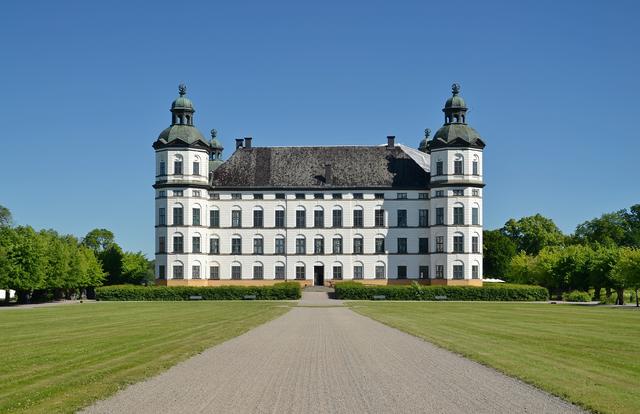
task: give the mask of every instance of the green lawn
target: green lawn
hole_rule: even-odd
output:
[[[434,303],[382,302],[349,302],[353,310],[514,376],[591,410],[608,413],[640,413],[640,311],[633,309],[598,308],[568,305],[495,303]]]
[[[72,412],[96,400],[112,394],[122,387],[158,373],[181,361],[209,347],[241,334],[288,311],[287,305],[281,302],[177,302],[91,303],[32,309],[0,310],[0,412],[26,412],[35,413]]]

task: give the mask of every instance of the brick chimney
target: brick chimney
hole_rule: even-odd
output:
[[[245,137],[244,140],[244,147],[247,148],[252,148],[252,137]]]
[[[395,136],[387,136],[387,148],[394,148],[395,146]]]
[[[236,150],[242,148],[243,146],[244,141],[243,138],[236,138]]]

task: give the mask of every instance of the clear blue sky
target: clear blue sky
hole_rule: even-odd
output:
[[[330,1],[182,2],[15,1],[4,4],[0,13],[0,120],[2,127],[0,154],[0,203],[10,208],[17,223],[81,236],[96,226],[110,228],[125,249],[152,253],[154,156],[151,144],[170,121],[169,106],[183,80],[197,109],[195,123],[205,133],[215,126],[229,154],[235,137],[254,136],[254,146],[281,145],[382,144],[388,134],[396,135],[401,143],[417,146],[426,126],[435,131],[443,122],[441,109],[454,81],[460,83],[469,108],[468,121],[485,138],[485,228],[499,228],[508,218],[540,213],[551,218],[567,233],[587,219],[640,202],[640,137],[638,133],[640,82],[640,7],[636,1],[535,1],[525,2]]]

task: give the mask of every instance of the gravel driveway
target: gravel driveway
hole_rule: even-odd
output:
[[[322,306],[322,295],[302,298],[311,307],[296,307],[286,314],[245,334],[210,349],[149,380],[131,386],[112,397],[86,409],[88,413],[406,413],[579,413],[578,408],[523,383],[414,337],[357,314],[335,301],[326,301],[337,306]]]

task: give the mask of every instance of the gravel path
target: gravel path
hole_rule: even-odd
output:
[[[326,301],[334,306],[322,306],[322,295],[305,295],[302,304],[281,317],[190,359],[151,379],[131,386],[112,397],[86,409],[87,413],[404,413],[580,413],[579,409],[530,386],[414,337],[359,315],[340,305],[339,301]]]

